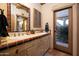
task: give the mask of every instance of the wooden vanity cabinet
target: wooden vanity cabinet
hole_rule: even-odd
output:
[[[49,44],[50,36],[47,36],[39,38],[37,40],[31,41],[37,44],[33,44],[33,46],[28,49],[27,50],[27,54],[30,56],[40,56],[44,55],[44,54],[49,48]],[[31,42],[30,41],[30,43],[31,43]]]
[[[41,56],[45,54],[45,53],[49,48],[49,44],[50,36],[48,34],[47,36],[41,37],[31,41],[23,43],[19,45],[17,45],[13,47],[8,48],[3,50],[0,50],[0,55],[7,56]],[[2,53],[2,54],[1,55],[1,53]]]

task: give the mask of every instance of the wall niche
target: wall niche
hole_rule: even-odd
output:
[[[34,9],[34,19],[33,24],[34,28],[41,28],[41,12],[40,12],[36,9]]]

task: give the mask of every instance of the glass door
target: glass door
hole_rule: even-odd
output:
[[[72,54],[72,41],[71,37],[73,36],[71,36],[72,32],[72,28],[71,30],[72,26],[72,21],[71,23],[72,17],[71,18],[72,13],[71,15],[72,11],[71,13],[72,9],[73,8],[68,8],[64,9],[58,10],[54,12],[55,18],[54,17],[55,22],[54,31],[55,36],[53,37],[55,37],[54,40],[54,45],[56,49],[66,52]]]

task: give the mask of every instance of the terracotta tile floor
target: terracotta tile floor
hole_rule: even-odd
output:
[[[45,56],[72,56],[68,54],[57,50],[49,49],[47,53],[46,52]]]

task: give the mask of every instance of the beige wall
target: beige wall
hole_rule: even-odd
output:
[[[7,17],[7,3],[0,3],[0,9],[3,9],[4,11],[4,13]]]
[[[78,12],[77,5],[76,3],[74,6],[73,4],[73,55],[75,55],[76,57],[77,53],[77,12],[78,14],[77,10]]]
[[[22,4],[29,8],[30,8],[30,28],[33,29],[42,29],[40,28],[34,28],[33,25],[33,20],[34,22],[33,16],[33,12],[34,8],[41,12],[41,9],[40,4],[36,3],[20,3]],[[11,18],[14,18],[15,22],[16,20],[16,15],[15,17],[16,13],[22,14],[20,12],[24,13],[22,12],[26,13],[22,10],[19,10],[19,13],[16,9],[16,6],[13,4],[11,4],[11,14],[13,17]],[[16,31],[16,30],[16,21],[14,26],[15,28],[14,30]],[[12,20],[12,22],[13,22],[13,21]],[[12,27],[12,29],[13,29],[13,28]]]
[[[13,4],[11,4],[11,31],[16,31],[16,6]],[[14,24],[13,25],[13,23],[14,23]]]
[[[56,4],[51,3],[53,4],[49,3],[51,4],[46,4],[41,7],[42,17],[42,26],[43,30],[45,27],[45,23],[48,22],[49,23],[49,27],[51,30],[51,37],[50,44],[51,42],[50,47],[53,48],[53,10],[62,8],[66,6],[73,5],[71,4],[65,4],[67,3],[63,4],[65,3],[59,4],[54,3]],[[73,55],[76,55],[77,53],[77,44],[76,46],[77,42],[76,43],[77,39],[77,36],[76,38],[77,32],[75,31],[77,31],[76,27],[77,28],[76,22],[77,23],[75,16],[76,18],[76,10],[75,12],[76,9],[74,4],[73,6],[73,34],[74,32],[73,37]]]
[[[40,28],[34,28],[33,25],[33,20],[34,22],[33,15],[34,13],[33,12],[34,8],[41,12],[41,7],[39,3],[21,3],[30,8],[30,13],[31,11],[30,15],[31,13],[30,18],[31,16],[30,20],[31,19],[30,23],[31,25],[30,24],[31,29],[42,29]]]

